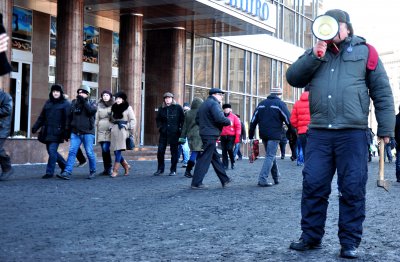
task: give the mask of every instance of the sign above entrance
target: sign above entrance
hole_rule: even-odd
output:
[[[276,27],[276,6],[269,1],[265,0],[209,0],[207,1],[213,3],[221,7],[225,9],[225,10],[218,9],[224,12],[246,21],[246,20],[251,19],[253,23],[257,23],[261,27],[270,31],[275,31]],[[242,19],[245,17],[246,19]]]

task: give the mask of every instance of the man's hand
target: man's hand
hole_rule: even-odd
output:
[[[383,139],[385,144],[388,144],[390,141],[390,137],[386,137],[388,136],[384,137],[380,137],[380,139]]]
[[[327,43],[324,41],[317,41],[317,42],[313,48],[313,53],[316,57],[320,58],[325,56],[326,51],[327,47]]]

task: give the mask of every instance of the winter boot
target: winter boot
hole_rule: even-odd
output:
[[[120,163],[116,162],[114,165],[113,172],[112,171],[111,177],[117,177],[118,175],[118,170],[120,166]]]
[[[129,171],[131,167],[125,159],[122,163],[122,165],[125,171],[124,176],[128,176],[129,175]]]
[[[193,177],[191,173],[191,171],[195,164],[193,161],[189,160],[187,164],[187,165],[184,176],[190,178],[192,178]]]

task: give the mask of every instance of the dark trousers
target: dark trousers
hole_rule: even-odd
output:
[[[305,134],[300,134],[299,136],[298,134],[297,142],[301,147],[303,154],[303,155],[305,159],[306,151],[307,139],[307,135]]]
[[[164,171],[165,167],[165,154],[166,148],[168,144],[168,140],[167,136],[160,136],[157,154],[158,166],[158,170]],[[171,162],[170,172],[176,172],[176,170],[178,159],[178,148],[179,144],[177,138],[176,141],[170,141]]]
[[[202,137],[203,147],[203,151],[199,153],[195,167],[191,186],[198,186],[202,183],[205,176],[208,171],[210,164],[211,163],[217,175],[220,180],[221,184],[225,184],[229,179],[222,164],[218,153],[216,149],[216,143],[217,137]]]
[[[58,152],[59,143],[55,142],[50,142],[46,144],[46,148],[49,156],[46,168],[46,174],[50,175],[54,175],[55,167],[55,166],[57,162],[61,170],[62,173],[65,168],[66,164],[66,161]]]
[[[85,157],[81,148],[82,147],[79,147],[77,152],[76,154],[76,158],[80,164],[85,163],[87,161]]]
[[[281,158],[284,157],[285,157],[285,151],[287,143],[287,140],[281,140],[279,143],[280,150],[281,154]]]
[[[367,131],[354,129],[338,130],[309,129],[308,133],[307,150],[303,172],[303,189],[301,205],[302,221],[301,219],[302,237],[305,241],[320,242],[325,232],[324,228],[326,220],[329,196],[331,192],[331,182],[336,171],[337,177],[338,189],[340,193],[339,202],[339,220],[338,222],[339,230],[338,234],[341,246],[351,246],[358,247],[361,240],[363,230],[362,225],[365,218],[365,203],[366,187],[368,168],[367,169],[368,150]]]
[[[6,152],[4,148],[4,144],[6,140],[6,138],[0,138],[0,164],[3,172],[8,172],[11,168],[11,160],[9,156]]]
[[[234,155],[233,150],[234,152],[234,146],[235,136],[221,136],[220,138],[222,153],[222,162],[225,169],[226,169],[229,167],[228,156],[228,154],[231,161],[231,165],[233,166],[235,162]]]
[[[102,141],[104,142],[100,142],[101,147],[102,151],[102,155],[104,170],[107,171],[111,169],[112,167],[112,162],[110,150],[110,142],[108,141]]]
[[[289,140],[289,144],[292,154],[291,159],[292,157],[292,161],[293,160],[297,159],[297,137],[293,137],[295,138]]]

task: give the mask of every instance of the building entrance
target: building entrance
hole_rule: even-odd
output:
[[[31,63],[24,62],[20,61],[11,61],[12,71],[10,77],[10,94],[13,100],[13,114],[11,126],[11,136],[18,135],[29,137],[30,135],[30,121],[29,117],[30,113],[31,86],[31,80],[32,68]]]

